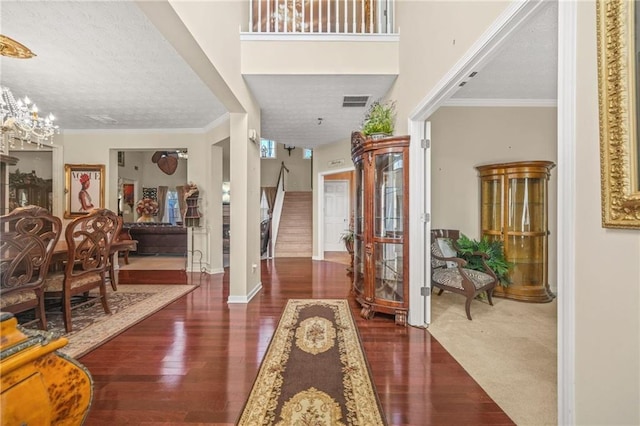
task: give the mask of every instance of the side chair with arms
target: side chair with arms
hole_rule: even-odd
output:
[[[60,237],[62,226],[60,219],[52,215],[44,208],[32,205],[15,209],[8,214],[0,217],[0,258],[0,310],[15,314],[35,309],[35,320],[26,321],[23,325],[38,322],[40,329],[47,330],[47,324],[45,310],[43,288],[55,247]]]
[[[95,288],[99,289],[99,298],[106,315],[111,313],[107,302],[106,278],[110,265],[110,249],[118,227],[118,216],[114,212],[107,209],[93,209],[88,214],[78,217],[68,224],[65,233],[65,238],[68,250],[64,271],[52,274],[46,280],[44,289],[46,298],[61,299],[64,321],[66,332],[72,331],[71,310],[89,303],[93,303],[96,298],[87,298],[89,291]],[[71,300],[75,296],[85,296],[83,301],[72,306]]]
[[[457,257],[458,250],[456,243],[460,236],[460,230],[435,229],[431,231],[431,282],[432,288],[439,288],[438,296],[442,294],[445,290],[466,296],[465,308],[467,317],[471,321],[470,309],[472,300],[481,293],[486,292],[489,304],[493,306],[492,297],[493,291],[498,282],[497,276],[487,265],[484,260],[489,257],[486,253],[476,252],[472,255],[481,257],[485,272],[471,269],[465,267],[467,263],[464,259]]]

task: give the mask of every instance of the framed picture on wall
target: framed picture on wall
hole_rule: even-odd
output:
[[[65,164],[65,178],[66,205],[64,218],[73,218],[87,214],[92,208],[104,208],[105,200],[105,165],[76,164]]]
[[[125,152],[123,151],[118,151],[117,154],[118,166],[120,167],[124,167],[125,165]]]

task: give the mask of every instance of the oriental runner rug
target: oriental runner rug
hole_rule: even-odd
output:
[[[368,365],[347,300],[311,299],[289,299],[263,360],[253,387],[237,424],[241,426],[268,425],[325,425],[329,426],[352,425],[387,425],[371,378]]]

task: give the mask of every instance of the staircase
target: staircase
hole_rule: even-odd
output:
[[[285,194],[275,250],[275,257],[312,257],[312,192],[306,192],[288,191]]]

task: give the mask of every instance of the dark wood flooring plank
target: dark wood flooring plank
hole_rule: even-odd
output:
[[[359,316],[360,307],[350,294],[350,282],[341,263],[290,258],[262,262],[263,289],[248,305],[230,305],[226,302],[228,294],[228,273],[211,276],[192,275],[190,279],[202,282],[200,287],[80,359],[91,372],[95,382],[95,396],[86,425],[140,424],[173,424],[233,425],[238,418],[286,302],[290,298],[348,298],[356,320],[379,396],[389,425],[512,425],[512,421],[425,329],[395,326],[392,316],[378,315],[368,322]],[[168,271],[120,271],[127,273],[127,279],[162,282]]]

